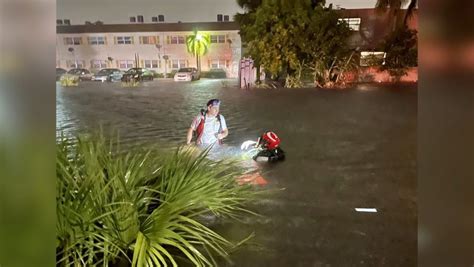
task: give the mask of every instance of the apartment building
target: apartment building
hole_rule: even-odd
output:
[[[124,70],[134,67],[144,67],[154,70],[159,73],[169,73],[183,67],[197,67],[196,57],[187,51],[186,40],[187,36],[192,35],[194,30],[211,35],[208,53],[201,57],[201,68],[203,72],[215,68],[224,69],[229,77],[238,77],[238,66],[241,56],[241,41],[238,33],[239,27],[235,22],[208,22],[206,23],[171,23],[149,24],[116,24],[112,25],[100,24],[76,25],[63,25],[57,27],[56,44],[57,67],[68,69],[76,67],[89,69],[93,71],[103,68],[119,68]]]
[[[238,77],[239,65],[242,55],[242,47],[238,24],[232,21],[233,13],[241,11],[234,7],[227,10],[219,5],[225,2],[216,2],[213,11],[199,15],[194,12],[186,12],[176,11],[174,16],[168,17],[167,13],[160,14],[150,9],[146,16],[137,14],[134,10],[123,9],[122,13],[104,14],[104,20],[78,22],[76,17],[72,20],[68,18],[75,14],[70,9],[63,11],[63,15],[58,14],[57,25],[56,45],[57,67],[68,69],[75,67],[82,67],[95,71],[102,68],[119,68],[124,70],[134,67],[147,67],[159,73],[169,73],[183,67],[196,67],[196,58],[191,54],[187,52],[186,37],[192,34],[194,30],[209,34],[212,38],[208,53],[201,58],[201,67],[202,71],[218,68],[226,71],[228,77]],[[386,26],[391,13],[377,11],[373,8],[357,9],[349,9],[339,8],[338,12],[342,20],[347,21],[353,33],[349,41],[353,47],[359,49],[362,59],[364,54],[377,52],[378,46],[391,29]],[[414,16],[409,18],[408,26],[413,29],[418,29],[418,18],[416,10]],[[183,20],[206,20],[212,22],[186,22],[176,21],[179,14],[183,14]],[[197,11],[202,6],[193,4]],[[95,8],[102,14],[105,9]],[[224,6],[228,8],[229,2]],[[89,15],[89,19],[95,20]],[[88,15],[89,11],[83,13]]]

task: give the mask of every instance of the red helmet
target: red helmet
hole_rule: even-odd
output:
[[[268,149],[274,149],[279,146],[280,142],[281,142],[278,136],[273,132],[267,132],[263,134],[262,133],[261,139],[260,137],[259,143],[264,144],[262,145]]]

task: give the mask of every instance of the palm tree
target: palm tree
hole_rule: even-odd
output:
[[[196,65],[198,70],[201,71],[201,66],[200,57],[204,55],[208,52],[210,44],[210,35],[205,33],[201,33],[196,30],[195,30],[193,34],[193,35],[188,36],[186,41],[187,47],[188,52],[192,54],[196,57]]]
[[[377,0],[376,5],[376,9],[383,11],[388,8],[390,12],[390,23],[393,23],[392,30],[393,32],[397,28],[401,26],[405,26],[409,17],[413,15],[413,11],[417,6],[417,0]],[[403,24],[398,23],[398,18],[400,11],[408,2],[407,10],[404,15]]]
[[[231,242],[204,224],[206,215],[211,213],[220,218],[242,220],[243,216],[256,213],[246,209],[246,205],[261,198],[263,191],[248,185],[239,185],[235,177],[240,176],[241,172],[234,164],[225,161],[211,162],[206,159],[207,150],[197,155],[195,150],[180,149],[173,153],[166,153],[150,148],[137,149],[133,151],[121,151],[118,140],[106,141],[104,136],[79,136],[75,139],[69,140],[62,136],[57,145],[56,173],[57,207],[56,240],[57,266],[116,266],[115,264],[122,262],[134,267],[149,266],[177,266],[180,259],[197,266],[216,266],[215,255],[225,258],[240,244]]]

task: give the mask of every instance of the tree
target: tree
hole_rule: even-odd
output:
[[[386,52],[387,54],[385,61],[385,64],[381,66],[381,70],[388,70],[390,74],[394,76],[398,80],[402,76],[406,74],[409,67],[413,67],[417,66],[417,33],[415,30],[411,30],[406,27],[400,27],[389,35],[381,46],[381,50]]]
[[[315,80],[322,86],[330,80],[337,69],[345,65],[352,51],[347,47],[347,41],[350,34],[350,30],[347,24],[338,20],[338,16],[333,9],[324,7],[324,2],[305,0],[297,0],[292,2],[281,0],[264,0],[261,5],[253,13],[249,13],[249,19],[254,22],[250,25],[243,25],[242,30],[247,40],[248,49],[247,54],[253,58],[258,64],[262,64],[273,76],[286,75],[285,87],[301,87],[301,73],[309,67],[313,72]]]
[[[186,42],[187,47],[187,51],[192,54],[196,57],[196,65],[198,70],[201,71],[201,64],[200,57],[204,55],[208,52],[210,44],[210,35],[205,33],[201,33],[196,30],[195,30],[193,34],[187,37]]]
[[[380,11],[385,11],[388,7],[389,11],[389,22],[392,26],[392,31],[395,31],[399,27],[405,26],[409,17],[413,15],[414,10],[417,6],[418,0],[377,0],[376,4],[376,8]],[[401,22],[398,20],[401,8],[407,4],[408,3],[407,9]]]

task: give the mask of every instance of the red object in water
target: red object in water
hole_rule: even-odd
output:
[[[263,176],[262,176],[258,173],[254,173],[252,174],[246,174],[241,176],[237,178],[237,181],[239,185],[247,184],[260,185],[265,185],[268,183]]]
[[[266,144],[266,148],[270,150],[273,149],[274,149],[279,146],[280,142],[281,142],[278,136],[273,132],[267,132],[263,134],[261,138]]]

